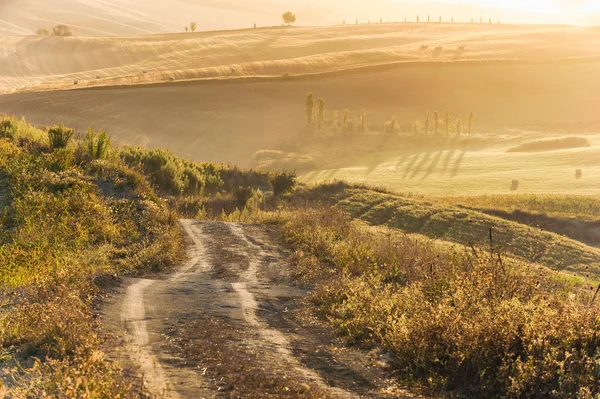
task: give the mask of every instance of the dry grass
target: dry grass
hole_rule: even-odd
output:
[[[3,349],[16,356],[27,366],[30,355],[40,359],[32,366],[13,370],[5,380],[13,397],[28,397],[42,395],[53,397],[80,397],[86,394],[92,397],[137,396],[120,374],[118,366],[106,361],[100,351],[92,305],[98,288],[94,283],[95,277],[107,274],[135,274],[167,267],[178,259],[181,240],[175,218],[153,192],[145,178],[116,159],[90,161],[83,158],[82,143],[73,142],[65,147],[52,150],[48,138],[25,123],[9,118],[16,127],[15,138],[0,140],[2,179],[9,189],[4,197],[3,226],[0,237],[0,262],[3,266],[0,276],[2,309],[0,316],[0,343]]]
[[[285,238],[296,250],[295,257],[299,274],[312,276],[319,284],[312,299],[332,325],[351,342],[375,344],[392,353],[395,367],[407,381],[419,384],[432,392],[461,397],[573,397],[592,398],[600,392],[600,385],[595,377],[598,372],[598,319],[600,309],[595,297],[595,287],[578,286],[571,288],[555,279],[552,273],[500,259],[494,248],[466,250],[456,247],[439,247],[436,243],[389,229],[373,229],[354,222],[343,212],[336,208],[302,209],[292,214],[283,228]]]
[[[374,24],[351,27],[333,27],[284,29],[276,28],[256,30],[160,35],[147,37],[105,38],[92,38],[78,37],[64,39],[32,37],[25,38],[9,37],[0,42],[8,50],[0,52],[0,65],[7,65],[0,80],[0,90],[28,89],[65,89],[76,87],[102,86],[187,80],[192,79],[225,79],[251,77],[279,78],[284,74],[296,76],[337,72],[345,70],[401,63],[419,63],[454,62],[455,52],[419,51],[423,42],[440,47],[446,45],[455,46],[459,43],[468,43],[468,50],[463,53],[459,62],[504,61],[510,62],[575,59],[595,55],[598,49],[592,29],[558,27],[502,26],[491,29],[467,25],[441,25],[435,28],[410,24]],[[51,45],[57,58],[44,57],[46,47]],[[94,61],[87,57],[88,53],[95,53]]]

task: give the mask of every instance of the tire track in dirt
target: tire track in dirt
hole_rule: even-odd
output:
[[[342,398],[352,398],[359,397],[344,390],[328,386],[317,372],[304,366],[296,359],[291,350],[290,344],[286,337],[279,331],[268,327],[267,325],[259,320],[257,316],[258,304],[254,295],[247,288],[247,283],[257,283],[257,278],[256,274],[260,264],[267,255],[260,246],[252,242],[245,234],[240,225],[232,224],[229,226],[233,234],[245,243],[247,247],[255,250],[258,255],[254,256],[248,255],[250,262],[248,269],[243,275],[245,282],[232,283],[233,288],[239,295],[244,317],[247,323],[253,327],[257,328],[264,339],[274,345],[277,350],[289,365],[306,378],[314,382],[322,389],[329,392],[334,396]]]
[[[298,316],[308,290],[294,286],[285,263],[286,253],[277,245],[271,230],[265,227],[229,223],[182,220],[181,225],[187,239],[189,260],[169,276],[124,280],[129,286],[118,288],[112,304],[107,305],[104,311],[108,331],[124,342],[115,349],[115,356],[123,358],[126,370],[139,374],[150,397],[171,399],[188,398],[272,398],[295,397],[311,399],[320,398],[387,398],[410,397],[399,390],[389,390],[394,384],[390,374],[372,366],[379,361],[379,355],[341,347],[332,332]]]
[[[180,397],[170,383],[161,364],[157,359],[149,344],[149,337],[145,315],[144,291],[157,281],[143,279],[127,288],[121,314],[121,320],[125,324],[128,335],[126,350],[134,361],[140,368],[146,387],[151,394],[157,397],[177,399]],[[192,258],[182,266],[169,280],[175,281],[179,279],[199,262],[205,253],[201,242],[192,230],[190,220],[181,220],[181,224],[184,230],[193,243],[188,250]]]

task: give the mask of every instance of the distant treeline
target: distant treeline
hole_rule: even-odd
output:
[[[333,110],[330,121],[326,119],[327,112],[326,101],[322,98],[315,99],[313,93],[309,92],[306,96],[305,105],[305,113],[307,124],[314,127],[321,132],[327,125],[333,133],[365,133],[369,131],[377,131],[389,134],[398,134],[396,133],[419,135],[461,135],[465,133],[471,136],[474,127],[475,115],[474,111],[469,111],[465,127],[462,114],[454,118],[447,109],[442,117],[438,111],[427,113],[424,123],[420,119],[407,123],[400,123],[395,116],[381,125],[368,125],[367,120],[367,115],[364,109],[357,115],[352,115],[348,109],[344,109],[341,114],[338,110]]]

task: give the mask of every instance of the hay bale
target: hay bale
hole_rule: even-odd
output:
[[[231,68],[231,73],[233,74],[237,73],[237,69],[234,67]]]
[[[426,50],[428,49],[428,45],[421,45],[420,50]]]
[[[147,74],[148,72],[147,68],[146,70],[145,68],[143,71],[144,74]]]
[[[582,171],[581,169],[577,169],[575,173],[575,175],[577,179],[581,179],[582,177]]]
[[[175,82],[175,79],[172,75],[170,78],[169,76],[169,81],[173,82],[174,80]]]
[[[518,189],[519,185],[519,181],[517,180],[512,180],[511,189],[512,191],[516,191]]]
[[[78,85],[78,80],[74,80],[73,83],[74,85]]]
[[[97,79],[101,79],[101,76],[97,75],[96,78]]]

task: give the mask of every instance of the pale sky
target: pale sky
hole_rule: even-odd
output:
[[[600,24],[600,0],[439,0],[432,2],[413,0],[390,0],[402,4],[409,4],[413,7],[434,6],[436,2],[444,11],[451,12],[453,7],[458,15],[480,12],[483,17],[502,19],[509,22],[554,23],[591,25]]]

